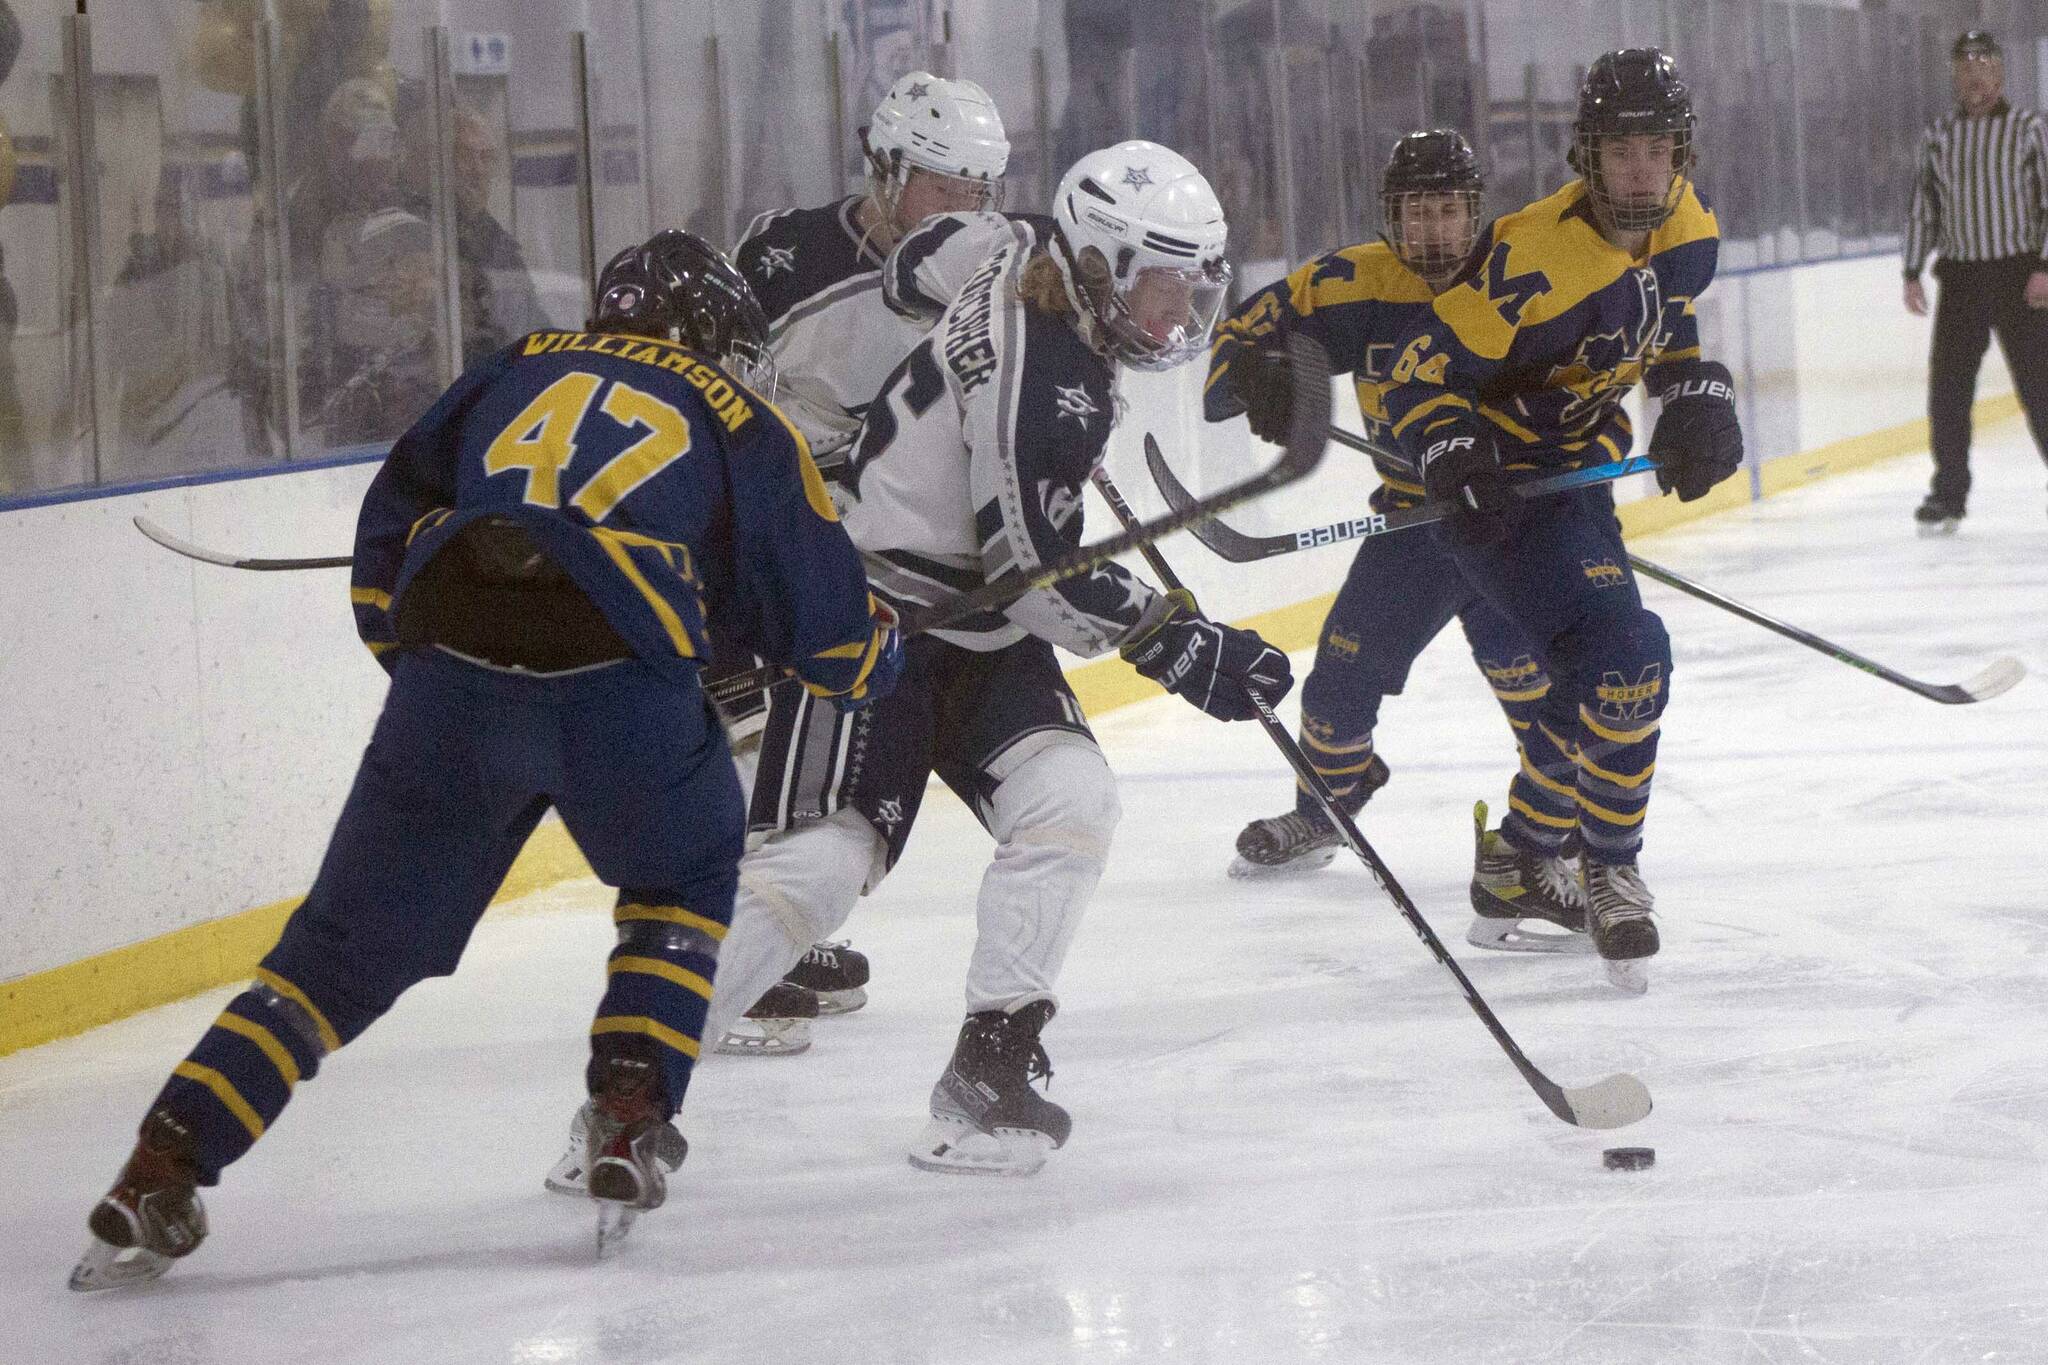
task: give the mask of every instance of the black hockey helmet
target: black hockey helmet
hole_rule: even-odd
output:
[[[1952,59],[1959,60],[2000,58],[2003,54],[2001,47],[1990,32],[1980,29],[1971,29],[1960,35],[1952,46]]]
[[[1405,265],[1426,278],[1437,277],[1461,265],[1476,243],[1480,227],[1480,203],[1485,187],[1476,154],[1462,133],[1450,128],[1408,132],[1396,142],[1381,178],[1381,201],[1385,239]],[[1465,204],[1469,228],[1460,239],[1444,242],[1411,241],[1403,200],[1410,195],[1455,195]]]
[[[1581,86],[1567,163],[1585,179],[1596,207],[1614,227],[1630,231],[1656,228],[1670,215],[1692,168],[1695,118],[1690,89],[1679,77],[1673,59],[1653,47],[1610,51],[1596,60]],[[1602,184],[1595,153],[1600,138],[1664,133],[1673,137],[1672,179],[1661,201],[1619,200]]]
[[[747,280],[719,250],[691,232],[666,228],[644,242],[622,250],[605,265],[598,278],[598,300],[591,330],[636,332],[667,336],[720,362],[740,380],[772,400],[776,369],[769,351],[769,328],[765,313]]]

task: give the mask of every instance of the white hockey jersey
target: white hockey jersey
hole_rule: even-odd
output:
[[[828,479],[835,479],[866,408],[890,372],[928,327],[930,319],[906,317],[885,305],[881,287],[882,255],[866,242],[854,216],[861,199],[857,196],[819,207],[767,213],[753,220],[735,253],[736,263],[753,287],[770,322],[771,349],[779,368],[775,402],[807,438],[815,461]]]
[[[1035,221],[983,214],[931,218],[901,241],[884,272],[892,306],[913,313],[944,306],[936,325],[897,364],[870,405],[841,477],[849,501],[843,518],[877,591],[899,605],[928,605],[1019,568],[1034,568],[1064,556],[1083,543],[1082,491],[1103,453],[1116,415],[1115,368],[1087,346],[1068,320],[1027,307],[1017,292],[1021,277],[1045,227]],[[1032,634],[1081,656],[1096,656],[1155,623],[1167,608],[1159,592],[1113,562],[936,632],[943,639],[976,650],[997,650]]]

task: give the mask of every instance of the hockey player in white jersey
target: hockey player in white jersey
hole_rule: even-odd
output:
[[[743,861],[739,910],[724,946],[710,1029],[846,919],[860,894],[881,881],[904,847],[932,772],[972,806],[997,843],[977,896],[978,934],[966,981],[966,1019],[930,1102],[930,1123],[908,1153],[914,1166],[937,1171],[1030,1174],[1069,1136],[1069,1116],[1028,1084],[1050,1070],[1039,1035],[1056,1010],[1055,978],[1100,875],[1119,812],[1115,782],[1058,667],[1054,645],[1087,657],[1117,648],[1143,673],[1219,719],[1251,719],[1250,684],[1277,700],[1292,684],[1287,658],[1254,635],[1203,619],[1184,595],[1165,595],[1113,564],[913,640],[898,703],[853,726],[778,689],[764,739],[750,823],[769,838]],[[1206,181],[1188,161],[1158,144],[1132,141],[1085,156],[1060,183],[1053,220],[1038,222],[985,214],[931,220],[900,244],[883,277],[895,307],[944,313],[881,385],[843,468],[848,523],[878,594],[903,607],[934,603],[1007,572],[1052,561],[1082,542],[1082,491],[1116,420],[1118,368],[1167,369],[1203,355],[1227,285],[1224,213]]]
[[[777,405],[801,430],[829,483],[841,467],[864,410],[894,365],[922,336],[932,319],[907,317],[885,305],[880,287],[882,262],[907,231],[936,214],[998,207],[1010,146],[994,102],[978,84],[915,71],[894,82],[859,135],[870,175],[866,192],[816,207],[769,212],[753,220],[734,255],[770,319],[771,348],[778,367]],[[810,1018],[858,1009],[865,1000],[868,959],[844,943],[820,943],[726,1032],[715,1035],[717,1051],[747,1055],[790,1055],[810,1046]],[[738,742],[756,736],[765,720],[765,698],[724,707],[727,722]],[[755,664],[718,641],[710,680]]]

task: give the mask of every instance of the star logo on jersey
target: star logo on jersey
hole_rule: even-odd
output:
[[[928,84],[923,82],[911,84],[907,92],[907,98],[914,100],[920,100],[929,98],[930,88]]]
[[[1110,587],[1120,589],[1124,594],[1124,600],[1116,609],[1119,614],[1133,615],[1142,613],[1144,605],[1143,590],[1136,579],[1118,572],[1109,565],[1104,565],[1093,570],[1089,576],[1091,582],[1101,581]]]
[[[876,814],[881,823],[893,830],[903,819],[903,808],[901,800],[891,796],[878,803]]]
[[[1081,511],[1082,499],[1079,490],[1055,483],[1050,480],[1038,480],[1038,491],[1046,518],[1055,529],[1062,529]]]
[[[759,259],[757,272],[763,280],[771,279],[780,273],[794,273],[796,254],[794,247],[770,246],[764,249]]]
[[[1136,166],[1127,166],[1124,174],[1121,178],[1121,182],[1134,189],[1150,186],[1154,183],[1148,168]]]
[[[1078,383],[1072,387],[1055,385],[1057,411],[1060,418],[1072,418],[1084,430],[1090,429],[1088,418],[1101,412],[1100,407],[1094,403],[1084,385]]]

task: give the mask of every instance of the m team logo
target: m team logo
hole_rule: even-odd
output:
[[[1643,721],[1656,717],[1663,684],[1660,665],[1652,664],[1645,667],[1634,682],[1627,681],[1621,673],[1614,671],[1605,673],[1596,688],[1600,719],[1616,722]]]
[[[1609,588],[1620,587],[1625,584],[1625,576],[1621,568],[1610,559],[1604,559],[1599,561],[1581,560],[1581,566],[1585,577],[1597,588]]]

